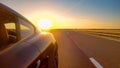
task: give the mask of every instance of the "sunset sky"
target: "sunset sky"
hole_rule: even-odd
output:
[[[10,7],[24,16],[28,19],[34,24],[37,25],[38,22],[42,19],[48,19],[50,20],[52,24],[51,28],[53,29],[64,28],[120,28],[120,0],[0,0],[0,2]]]

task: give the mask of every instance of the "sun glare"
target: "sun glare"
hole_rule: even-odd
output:
[[[42,19],[38,22],[38,26],[42,29],[50,29],[50,28],[52,25],[51,21],[48,19]]]

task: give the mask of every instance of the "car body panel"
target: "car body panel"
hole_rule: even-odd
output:
[[[49,37],[45,38],[43,37],[45,36],[39,37],[38,38],[39,34],[38,36],[36,34],[35,36],[31,38],[34,38],[26,41],[22,41],[15,44],[11,47],[9,47],[5,50],[0,53],[0,66],[3,66],[1,67],[5,66],[5,68],[7,67],[7,68],[11,66],[11,68],[18,67],[16,68],[21,68],[22,66],[22,68],[27,66],[37,57],[46,49],[49,45],[50,44],[52,43],[50,38]],[[30,41],[33,40],[33,42]],[[19,65],[16,65],[17,64]]]

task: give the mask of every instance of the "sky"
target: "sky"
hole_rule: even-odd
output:
[[[0,0],[0,3],[2,3],[10,7],[24,16],[29,20],[35,25],[37,25],[37,24],[40,20],[46,18],[44,19],[49,19],[52,23],[52,29],[58,29],[62,28],[62,29],[66,28],[85,29],[105,29],[120,29],[120,0]]]

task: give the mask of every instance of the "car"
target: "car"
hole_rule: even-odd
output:
[[[30,22],[24,17],[18,13],[7,6],[4,5],[0,3],[0,68],[56,68],[58,67],[57,50],[57,46],[56,41],[54,37],[51,33],[43,33],[38,29]]]

